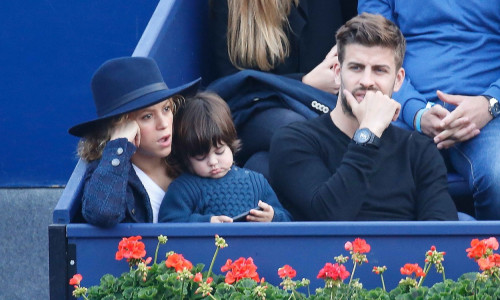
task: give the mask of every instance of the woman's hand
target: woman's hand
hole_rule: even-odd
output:
[[[336,44],[326,56],[325,59],[312,70],[302,78],[302,82],[309,85],[324,91],[334,94],[338,94],[340,86],[341,85],[335,82],[335,76],[333,68],[335,64],[339,64],[338,59],[337,47]]]
[[[258,210],[252,209],[247,217],[247,221],[256,222],[271,222],[274,216],[274,210],[271,205],[268,204],[260,200],[259,201],[258,206],[263,210]]]
[[[127,138],[130,143],[134,144],[138,148],[140,145],[140,128],[137,122],[134,120],[127,119],[115,125],[112,132],[110,140],[114,140],[120,138]]]
[[[212,216],[210,220],[210,223],[231,223],[233,222],[232,218],[229,217],[224,215],[219,215],[221,216]]]

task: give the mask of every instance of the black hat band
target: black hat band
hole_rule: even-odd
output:
[[[102,116],[107,114],[112,111],[125,104],[140,97],[150,93],[162,90],[166,90],[168,89],[167,85],[163,82],[157,82],[159,83],[154,83],[135,90],[124,95],[120,97],[115,101],[114,101],[112,106],[105,107],[101,107],[101,110],[97,112],[97,116]]]

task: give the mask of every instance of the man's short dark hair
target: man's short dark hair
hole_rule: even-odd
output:
[[[396,70],[402,67],[406,46],[406,42],[404,37],[397,25],[380,15],[365,13],[363,14],[356,16],[347,22],[337,31],[336,37],[339,62],[342,64],[345,57],[345,47],[350,44],[358,44],[369,47],[373,46],[377,46],[389,48],[394,51],[395,57]]]

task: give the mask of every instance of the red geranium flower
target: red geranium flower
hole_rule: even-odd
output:
[[[481,258],[477,260],[479,267],[482,271],[488,270],[495,266],[495,263],[490,261],[488,258]]]
[[[358,253],[367,253],[369,252],[371,248],[369,244],[365,242],[367,241],[366,240],[358,238],[356,238],[352,244],[353,249],[353,252]]]
[[[485,242],[484,241],[480,241],[477,239],[473,239],[470,244],[472,248],[468,248],[466,249],[467,255],[468,257],[476,260],[482,257],[486,252],[487,247]]]
[[[479,266],[482,271],[489,270],[494,267],[500,267],[500,254],[496,254],[496,253],[491,255],[486,258],[481,258],[477,260],[477,262]]]
[[[353,248],[352,243],[349,241],[347,241],[344,246],[345,250],[347,251],[351,251]]]
[[[143,237],[139,236],[133,236],[128,238],[123,238],[120,242],[118,246],[118,250],[115,256],[116,260],[122,260],[123,258],[132,259],[142,259],[146,254],[145,247],[144,243],[139,241]]]
[[[414,273],[416,277],[423,277],[425,276],[425,272],[423,271],[421,267],[418,266],[418,264],[408,264],[410,263],[406,264],[400,270],[400,271],[402,275],[410,275]]]
[[[283,267],[278,269],[278,274],[280,278],[288,277],[291,279],[295,277],[296,276],[296,272],[292,267],[288,265],[284,265]]]
[[[202,280],[202,275],[199,271],[194,277],[193,281],[196,282],[201,282]]]
[[[76,274],[69,280],[69,284],[72,285],[74,285],[75,288],[77,288],[83,278],[81,274]]]
[[[258,283],[260,277],[256,271],[257,267],[253,262],[253,260],[250,256],[248,259],[241,257],[239,259],[233,262],[229,259],[227,260],[225,265],[221,268],[221,272],[227,272],[225,280],[226,283],[231,284],[240,280],[244,278],[250,278]]]
[[[327,279],[329,278],[335,280],[340,280],[342,281],[346,279],[350,274],[346,269],[344,265],[340,265],[337,263],[333,264],[329,263],[326,263],[324,267],[320,270],[317,276],[318,279]]]
[[[477,260],[480,258],[486,258],[486,256],[490,254],[494,250],[498,250],[499,246],[499,244],[496,238],[494,237],[490,237],[490,238],[479,241],[478,239],[473,239],[471,242],[471,248],[467,248],[466,251],[468,253],[467,256],[472,259]]]
[[[182,254],[172,253],[174,254],[169,255],[165,263],[167,268],[175,268],[176,272],[182,271],[185,267],[187,270],[191,270],[193,266],[192,267],[192,263],[188,260],[184,258]]]
[[[490,237],[490,238],[483,240],[487,247],[488,248],[494,250],[498,250],[499,246],[499,243],[495,237]]]

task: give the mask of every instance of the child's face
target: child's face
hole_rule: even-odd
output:
[[[159,103],[134,112],[130,114],[130,117],[138,123],[140,130],[140,142],[136,154],[149,157],[165,157],[169,155],[171,151],[172,135],[172,127],[173,117],[171,100],[168,99]]]
[[[229,171],[233,163],[233,154],[230,148],[223,142],[220,146],[211,148],[209,154],[192,157],[189,157],[190,162],[192,169],[194,173],[201,177],[214,178],[221,178],[225,176]]]

